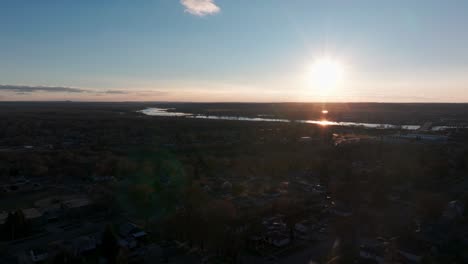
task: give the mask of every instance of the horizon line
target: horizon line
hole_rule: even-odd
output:
[[[18,101],[0,100],[0,103],[60,103],[58,102],[67,103],[182,103],[205,104],[210,103],[217,104],[215,103],[236,104],[246,103],[257,104],[289,104],[287,103],[296,104],[347,104],[351,103],[356,104],[468,104],[468,102],[448,102],[444,101],[440,102],[403,102],[391,101],[387,102],[371,101],[351,101],[347,102],[339,101],[322,102],[318,101],[271,101],[267,102],[261,101],[104,101],[82,100],[30,100]]]

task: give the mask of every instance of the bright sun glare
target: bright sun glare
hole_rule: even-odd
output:
[[[345,71],[343,65],[339,61],[328,58],[323,58],[314,62],[311,66],[309,73],[309,77],[314,89],[322,94],[328,94],[340,84],[343,80],[345,76]]]

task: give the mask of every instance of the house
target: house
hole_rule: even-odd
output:
[[[128,222],[128,223],[121,224],[119,227],[119,235],[123,237],[133,236],[132,235],[133,233],[140,232],[141,230],[138,226],[132,223]]]
[[[400,135],[400,137],[404,139],[415,140],[427,141],[436,142],[444,142],[448,141],[448,137],[443,135],[422,134],[421,134],[408,134],[404,135]]]
[[[377,263],[382,264],[380,263],[384,263],[384,250],[383,248],[364,246],[366,245],[361,245],[360,248],[359,253],[359,257],[366,260],[372,260]]]
[[[124,224],[120,225],[119,230],[119,237],[120,235],[122,241],[119,240],[119,244],[120,243],[124,246],[130,249],[134,248],[140,244],[142,244],[146,241],[147,234],[144,230],[132,223],[129,222]]]
[[[36,249],[31,249],[29,252],[31,261],[34,263],[38,263],[46,261],[48,259],[49,255],[46,249],[38,248]]]
[[[283,233],[277,231],[273,231],[268,233],[265,238],[266,242],[276,247],[282,247],[286,246],[290,243],[290,239],[289,236]]]
[[[398,252],[399,254],[399,258],[405,261],[404,263],[420,263],[423,257],[422,254],[418,254],[410,251],[399,250]]]
[[[1,186],[2,191],[6,193],[11,192],[23,192],[32,190],[37,187],[29,181],[29,180],[24,177],[16,177],[11,179],[10,179],[7,184]]]
[[[36,208],[43,213],[46,222],[54,222],[58,221],[61,216],[62,218],[63,212],[63,208],[61,203],[62,199],[55,197],[51,197],[43,199],[42,199],[35,202],[34,204]]]
[[[54,222],[58,221],[62,214],[63,213],[62,208],[60,204],[53,204],[44,208],[41,208],[41,212],[42,212],[47,222]]]
[[[94,182],[108,182],[113,181],[116,179],[112,176],[93,176],[92,179]]]
[[[263,237],[264,242],[268,244],[272,245],[276,247],[284,247],[290,243],[289,232],[286,224],[283,220],[284,216],[282,215],[276,215],[271,217],[265,218],[262,223],[264,227],[268,230],[266,234]]]
[[[294,229],[294,230],[296,237],[297,237],[304,240],[308,240],[312,239],[313,231],[319,227],[316,223],[315,221],[309,220],[304,220],[300,222],[295,224]]]
[[[304,137],[300,137],[298,141],[301,142],[307,142],[311,141],[311,137],[307,136],[302,136]]]
[[[86,198],[77,198],[79,199],[75,199],[64,201],[63,204],[64,208],[71,209],[77,209],[86,207],[92,204],[92,201]]]
[[[265,242],[262,236],[251,236],[247,242],[247,246],[255,251],[256,251],[260,250],[264,248],[264,242]]]
[[[315,141],[319,141],[321,139],[317,138],[313,138],[308,136],[303,136],[299,138],[298,141],[303,143],[307,143]]]
[[[361,240],[361,244],[359,248],[359,255],[361,259],[367,260],[371,260],[377,263],[384,263],[385,253],[385,242],[382,238],[379,238],[375,239],[363,239]]]
[[[162,247],[156,244],[151,244],[147,246],[147,252],[145,255],[145,262],[143,263],[154,263],[159,261],[157,260],[162,260],[164,254],[163,249]]]
[[[73,199],[62,202],[62,206],[67,214],[67,215],[72,216],[82,216],[92,209],[93,202],[90,199],[86,198],[75,198],[77,199]]]
[[[464,212],[464,205],[461,201],[457,200],[455,200],[450,202],[449,202],[446,208],[443,213],[443,215],[442,217],[447,220],[453,220],[462,217]]]
[[[395,134],[397,135],[384,136],[383,139],[384,142],[402,143],[403,142],[425,142],[440,143],[444,143],[448,141],[449,137],[444,135],[424,134]]]
[[[269,217],[264,219],[262,223],[264,227],[268,230],[286,230],[286,225],[283,220],[284,216],[282,215],[277,215],[275,216]]]
[[[232,201],[239,210],[246,210],[253,207],[254,203],[250,197],[245,197],[241,196],[239,197],[235,197]]]
[[[24,215],[26,220],[34,227],[38,227],[42,226],[45,222],[45,220],[44,216],[42,212],[35,208],[28,208],[26,209],[22,209],[22,211]]]
[[[329,213],[330,213],[336,216],[347,217],[351,216],[353,214],[350,208],[347,207],[343,205],[334,205],[328,209]]]
[[[91,235],[89,236],[83,236],[76,238],[73,242],[73,249],[74,253],[76,256],[88,253],[93,251],[96,250],[98,243],[96,236]]]
[[[1,211],[0,214],[0,228],[5,224],[6,220],[8,217],[8,212],[4,211]]]
[[[224,191],[229,192],[232,190],[232,185],[229,181],[225,181],[222,185],[221,187]]]
[[[137,248],[137,244],[138,245],[136,240],[131,238],[122,238],[118,240],[118,242],[119,246],[124,248],[131,249],[129,250]]]
[[[431,251],[429,244],[421,243],[420,241],[411,239],[398,239],[398,243],[396,249],[395,247],[397,258],[403,263],[420,263],[424,255]]]

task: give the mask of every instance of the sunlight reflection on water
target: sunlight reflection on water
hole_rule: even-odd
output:
[[[272,118],[254,117],[245,117],[225,116],[203,115],[195,115],[187,113],[179,112],[173,112],[167,111],[173,109],[157,108],[148,108],[137,112],[139,112],[151,116],[178,117],[182,117],[198,119],[223,120],[241,121],[264,122],[294,122],[311,124],[315,124],[325,126],[334,126],[357,127],[361,127],[379,129],[394,129],[415,130],[419,129],[421,127],[418,125],[401,125],[403,126],[388,124],[362,123],[358,122],[340,122],[324,120],[293,120]],[[433,130],[438,131],[445,129],[449,127],[434,127]]]

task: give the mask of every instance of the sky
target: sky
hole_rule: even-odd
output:
[[[365,0],[143,0],[134,1],[124,0],[2,0],[0,4],[0,101],[53,100],[114,101],[213,101],[284,102],[288,101],[379,102],[468,102],[468,0],[397,0],[387,1]],[[322,61],[331,61],[344,75],[329,88],[320,83],[324,71],[311,70]],[[332,68],[331,78],[337,79]]]

